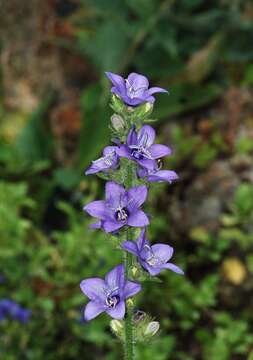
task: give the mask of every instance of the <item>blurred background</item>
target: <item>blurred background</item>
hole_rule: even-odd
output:
[[[111,113],[109,106],[110,85],[104,74],[104,70],[126,75],[132,71],[147,75],[152,84],[170,89],[170,96],[157,95],[154,117],[159,120],[155,125],[159,133],[159,141],[172,147],[175,153],[165,162],[165,167],[177,171],[181,179],[176,184],[153,186],[147,206],[152,219],[149,233],[152,241],[167,243],[175,247],[175,262],[185,270],[186,276],[182,277],[168,271],[161,275],[162,283],[147,283],[139,300],[139,308],[151,314],[161,323],[161,334],[151,345],[138,345],[137,360],[253,360],[253,308],[253,159],[253,4],[251,0],[162,0],[48,0],[40,1],[0,0],[0,211],[0,300],[11,299],[32,312],[28,322],[0,318],[0,358],[4,360],[107,359],[121,359],[121,346],[109,331],[109,318],[103,315],[88,324],[82,323],[82,311],[86,301],[79,288],[80,280],[87,277],[102,276],[120,261],[120,252],[113,251],[109,240],[102,232],[89,230],[90,219],[82,211],[82,206],[92,200],[102,197],[104,182],[94,176],[84,177],[84,170],[110,140],[108,126]]]

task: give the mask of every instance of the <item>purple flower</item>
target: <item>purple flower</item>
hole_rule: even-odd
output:
[[[172,263],[168,262],[171,258],[173,254],[173,249],[171,246],[164,244],[156,244],[151,246],[145,237],[145,229],[143,229],[139,237],[136,242],[132,241],[126,241],[121,245],[125,250],[137,256],[138,260],[144,269],[148,271],[153,276],[157,275],[164,269],[169,269],[179,274],[184,274],[182,270],[177,266]]]
[[[127,190],[122,186],[112,181],[106,183],[105,193],[106,195],[106,201],[100,200],[94,201],[86,205],[84,209],[88,214],[97,218],[101,221],[93,225],[93,228],[103,228],[105,232],[113,232],[126,225],[136,227],[142,227],[149,224],[148,216],[139,208],[144,203],[147,196],[147,187],[144,185],[133,187]]]
[[[178,179],[178,176],[175,171],[167,170],[160,170],[157,165],[154,169],[150,169],[140,168],[137,170],[138,176],[141,178],[147,178],[147,181],[150,182],[167,182],[171,184],[173,181]]]
[[[144,125],[137,133],[134,127],[131,129],[128,135],[126,145],[121,145],[118,150],[118,155],[121,157],[125,157],[132,160],[136,161],[140,165],[145,168],[152,170],[157,166],[156,160],[167,155],[171,154],[171,149],[164,145],[157,144],[153,144],[155,139],[155,131],[152,127],[148,125]]]
[[[29,319],[31,314],[31,311],[27,309],[22,308],[20,305],[13,301],[8,299],[3,299],[1,300],[0,301],[0,320],[2,320],[6,318],[6,317],[10,317],[14,320],[16,320],[22,323],[26,323]]]
[[[149,89],[149,83],[148,79],[144,76],[136,73],[130,73],[127,79],[126,79],[116,74],[109,72],[105,72],[106,75],[112,83],[113,87],[111,88],[111,92],[117,95],[123,100],[125,104],[132,106],[136,106],[142,103],[147,102],[153,103],[156,99],[152,95],[159,92],[167,93],[167,90],[159,87],[153,87]]]
[[[118,162],[119,158],[117,154],[117,146],[108,146],[104,148],[103,153],[103,157],[100,158],[92,162],[91,166],[86,170],[85,175],[93,174],[97,173],[101,171],[107,171],[110,169],[116,169],[118,165]]]
[[[125,270],[123,265],[119,265],[114,268],[106,275],[104,280],[100,278],[90,278],[82,281],[80,285],[82,291],[90,300],[85,308],[84,315],[85,320],[88,321],[94,318],[103,312],[105,312],[115,319],[123,319],[125,314],[125,299],[129,298],[136,294],[141,290],[141,286],[137,283],[125,280]]]

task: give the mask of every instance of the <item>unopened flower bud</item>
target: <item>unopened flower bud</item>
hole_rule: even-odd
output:
[[[117,320],[113,319],[115,320],[113,320],[110,322],[110,326],[112,330],[115,334],[119,334],[122,330],[123,329],[123,325],[121,321]]]
[[[133,266],[131,270],[132,272],[133,277],[135,277],[138,271],[138,268],[135,266]]]
[[[127,305],[131,307],[135,304],[134,303],[132,299],[131,298],[127,300]]]
[[[124,126],[124,121],[122,117],[118,115],[115,114],[111,116],[111,123],[114,130],[118,131],[123,130],[125,125]]]
[[[153,103],[147,102],[146,102],[144,106],[145,112],[148,113],[152,111],[153,109]]]
[[[145,336],[149,336],[151,337],[155,335],[158,331],[160,327],[160,325],[158,321],[153,321],[149,323],[148,324],[145,330],[144,334]]]

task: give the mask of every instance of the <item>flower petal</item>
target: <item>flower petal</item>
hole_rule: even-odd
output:
[[[136,210],[145,202],[147,195],[147,187],[144,185],[140,185],[142,186],[136,186],[129,189],[127,193],[127,208],[128,208],[130,213],[135,211]]]
[[[137,135],[136,131],[134,127],[132,127],[128,134],[127,140],[127,144],[128,146],[132,145],[136,145],[137,143]]]
[[[125,82],[124,78],[119,75],[109,72],[105,72],[106,75],[115,87],[123,94],[125,93]]]
[[[125,241],[122,245],[121,244],[122,248],[136,256],[138,256],[138,250],[136,242],[132,241]]]
[[[172,257],[174,251],[172,247],[166,244],[154,244],[156,245],[152,245],[151,248],[155,256],[157,256],[161,261],[165,263],[166,262]]]
[[[106,156],[107,156],[114,153],[116,154],[117,152],[118,147],[116,146],[106,146],[103,151],[103,155]]]
[[[172,181],[176,180],[179,178],[175,171],[165,170],[159,170],[153,174],[149,175],[147,179],[148,179],[149,182],[161,182],[166,181],[170,183],[172,183]]]
[[[84,312],[84,319],[87,321],[89,321],[96,317],[101,313],[104,311],[105,311],[105,307],[101,304],[93,301],[90,301],[86,306]]]
[[[143,227],[149,225],[149,220],[147,216],[142,210],[138,210],[130,215],[128,219],[127,224],[134,227]]]
[[[131,281],[127,281],[124,289],[123,294],[124,298],[128,298],[133,296],[138,293],[141,289],[141,285],[137,283]]]
[[[155,93],[167,93],[169,92],[165,89],[158,87],[150,87],[152,88],[148,89],[148,93],[149,95],[153,95]]]
[[[144,168],[148,169],[149,170],[153,170],[155,168],[156,164],[155,160],[145,159],[141,160],[137,160],[137,161],[139,164],[140,165]]]
[[[122,145],[118,148],[117,152],[118,156],[123,157],[130,159],[132,159],[131,155],[127,146],[126,145]]]
[[[143,178],[147,176],[148,176],[148,172],[147,169],[139,167],[137,170],[137,173],[139,178]]]
[[[106,212],[105,201],[101,200],[97,200],[99,201],[94,201],[86,205],[83,209],[85,211],[90,215],[101,219],[105,219],[106,217]]]
[[[150,126],[149,125],[145,125],[139,130],[138,135],[138,144],[145,147],[145,148],[149,148],[154,142],[156,134],[154,129]]]
[[[164,145],[157,144],[153,144],[149,149],[149,153],[150,152],[153,159],[157,159],[171,154],[171,149],[168,147]]]
[[[121,289],[124,287],[125,283],[125,270],[124,265],[120,264],[112,269],[105,277],[105,281],[108,287],[112,290],[116,289],[117,288]]]
[[[183,270],[174,264],[172,263],[165,263],[167,264],[163,264],[161,267],[165,269],[169,269],[178,274],[183,275],[184,275],[184,274]]]
[[[119,229],[125,225],[123,223],[110,220],[105,220],[102,225],[102,226],[106,233],[114,232],[115,231]]]
[[[106,284],[104,280],[100,278],[91,278],[83,280],[80,284],[80,287],[82,291],[90,300],[98,302],[104,302],[106,296],[105,293]]]
[[[86,170],[85,175],[88,175],[97,173],[106,169],[110,167],[111,166],[106,165],[105,160],[104,158],[100,158],[98,159],[92,163],[90,167]]]
[[[146,239],[146,232],[145,228],[143,229],[142,229],[140,234],[137,240],[137,243],[138,251],[141,252],[145,244],[149,245],[148,241]]]
[[[155,101],[155,97],[153,96],[148,96],[145,101],[151,103],[152,105]]]
[[[119,206],[120,200],[122,200],[123,197],[126,192],[126,191],[123,186],[120,185],[113,181],[108,181],[106,184],[105,188],[106,200],[110,202],[110,206],[113,208],[117,208]]]
[[[154,267],[156,266],[151,266],[144,261],[142,260],[140,260],[140,263],[145,270],[149,272],[150,275],[154,276],[158,275],[161,271],[162,270],[160,266]]]
[[[125,103],[126,104],[130,106],[136,106],[141,104],[145,102],[147,102],[146,98],[145,96],[139,97],[130,98],[129,96],[125,95],[126,96],[121,96],[122,99]]]
[[[127,81],[130,85],[131,87],[135,89],[139,89],[143,88],[144,89],[148,89],[149,85],[149,83],[148,79],[144,76],[140,74],[134,73],[135,72],[131,73],[130,73],[127,79]]]
[[[102,225],[102,223],[103,222],[99,221],[95,223],[94,223],[89,226],[91,229],[100,229]]]
[[[107,309],[106,312],[109,315],[113,318],[119,320],[124,318],[125,314],[125,302],[123,301],[121,301],[114,309],[112,308]]]

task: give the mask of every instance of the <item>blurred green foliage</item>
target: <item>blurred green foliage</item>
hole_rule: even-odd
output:
[[[228,163],[235,156],[245,157],[252,167],[253,142],[250,133],[239,134],[233,147],[226,140],[217,115],[208,112],[232,85],[245,91],[253,85],[252,59],[253,55],[252,41],[253,37],[252,5],[250,1],[230,0],[207,2],[203,0],[124,0],[84,0],[68,18],[75,30],[73,39],[58,39],[55,45],[78,55],[88,63],[95,78],[85,84],[80,95],[81,126],[74,148],[74,161],[67,163],[56,156],[59,144],[49,122],[50,113],[57,100],[57,94],[50,90],[43,96],[37,109],[28,116],[20,111],[16,114],[5,107],[1,88],[0,123],[0,273],[5,276],[5,282],[0,284],[0,298],[9,297],[32,310],[31,321],[25,325],[9,321],[0,322],[0,358],[6,360],[29,359],[33,360],[76,359],[83,358],[112,360],[121,358],[121,346],[109,330],[109,320],[104,314],[88,325],[81,322],[85,299],[79,289],[80,279],[93,276],[103,276],[106,271],[120,261],[120,252],[113,250],[110,241],[102,232],[89,230],[89,221],[82,213],[82,205],[103,195],[102,183],[94,177],[83,178],[83,170],[98,154],[109,139],[109,86],[103,71],[126,73],[133,71],[145,74],[152,80],[152,84],[169,88],[171,92],[170,96],[157,96],[155,115],[161,122],[161,136],[166,138],[171,117],[175,125],[169,127],[170,138],[176,151],[166,164],[179,172],[181,180],[177,186],[155,186],[150,194],[148,208],[152,217],[151,240],[168,242],[176,248],[176,262],[184,268],[186,275],[183,279],[167,271],[161,277],[162,283],[147,283],[139,299],[139,308],[149,313],[161,322],[161,332],[156,340],[148,346],[140,344],[137,350],[137,360],[174,360],[253,360],[252,316],[253,232],[253,199],[252,180],[240,178],[227,206],[223,206],[218,217],[218,226],[213,230],[204,224],[189,227],[183,230],[185,219],[183,210],[176,219],[181,204],[188,201],[186,189],[192,188],[195,179],[208,171],[215,161],[222,160]],[[193,131],[189,131],[188,121],[194,116],[208,118],[213,127],[208,136],[203,136],[194,123]],[[235,284],[233,266],[224,272],[223,261],[235,256],[247,274]],[[9,131],[16,135],[9,138]]]

